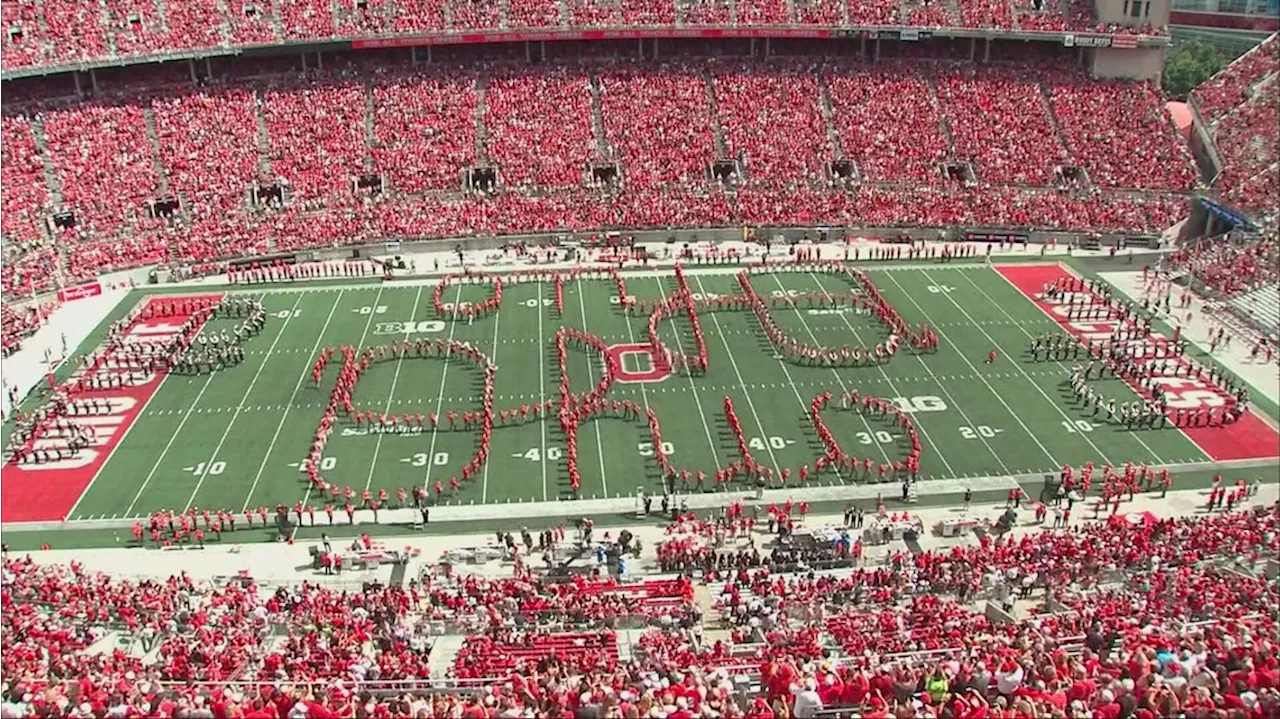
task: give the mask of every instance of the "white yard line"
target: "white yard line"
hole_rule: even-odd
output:
[[[548,501],[547,470],[547,442],[545,408],[546,399],[545,384],[545,356],[546,352],[543,315],[545,310],[541,303],[543,292],[543,281],[538,279],[538,353],[539,379],[539,408],[538,412],[541,443],[541,472],[543,501]]]
[[[1011,320],[1015,319],[991,297],[965,273],[961,273],[987,300],[998,307],[1005,316]],[[1138,441],[1155,460],[1158,463],[1165,463],[1165,460],[1159,455],[1143,440],[1138,432],[1131,432],[1128,434]],[[1030,298],[1027,299],[1049,319],[1054,321],[1056,327],[1061,328],[1061,324],[1056,321],[1051,314],[1047,312],[1040,305]],[[1020,289],[1010,281],[1003,274],[998,271],[992,270],[999,276],[1007,282],[1021,295],[1025,296]],[[1025,334],[1029,337],[1034,337],[1023,326],[1015,321],[1015,325]],[[1186,435],[1181,428],[1178,428],[1191,444],[1199,450],[1199,446]],[[1137,396],[1140,397],[1127,380],[1124,382],[1125,386]],[[1071,421],[1070,417],[1059,408],[1059,413],[1067,420]],[[1072,341],[1079,343],[1081,339],[1071,334]],[[1087,435],[1081,434],[1088,441]],[[1093,449],[1097,450],[1096,445]],[[1058,408],[1056,404],[1054,408]]]
[[[272,454],[298,394],[312,366],[307,364],[301,373],[276,429],[269,444],[266,452],[252,483],[241,512],[249,508],[252,498]],[[311,350],[310,355],[315,356],[331,323],[332,319],[345,291],[339,293]]]
[[[1022,420],[1017,412],[1015,412],[958,347],[951,343],[956,352],[972,371],[1047,457],[1054,466],[1060,467],[1063,463],[1059,462],[1039,440],[1035,434]],[[917,309],[925,320],[933,327],[940,338],[950,343],[949,339],[938,323],[935,323],[924,309],[893,275],[887,275]],[[938,379],[938,387],[947,395],[948,399],[961,413],[967,424],[976,430],[977,426],[970,420],[959,404],[952,399],[942,382]],[[979,438],[1001,465],[1005,473],[1010,473],[1003,461],[986,440],[979,434]],[[921,359],[922,363],[932,376],[932,369]]]
[[[370,312],[367,319],[359,341],[355,346],[355,351],[358,357],[367,337],[368,332],[372,324],[373,319],[377,314],[376,310],[386,285],[384,283],[379,285],[377,293],[370,308]],[[301,503],[304,507],[308,505],[310,497],[314,489],[314,484],[308,482],[307,487]],[[298,523],[294,527],[291,537],[296,535],[297,531],[302,524]],[[354,288],[357,289],[368,289],[368,286]]]
[[[171,448],[198,404],[214,377],[214,373],[211,371],[201,389],[185,412],[183,416],[152,467],[144,479],[124,513],[127,517],[132,513],[140,497],[144,492]],[[139,422],[142,416],[140,412],[130,429]],[[123,443],[123,437],[117,447]],[[88,492],[87,488],[82,497]],[[72,516],[74,509],[68,516]]]
[[[956,476],[954,470],[924,427],[922,420],[919,424],[920,433],[929,443],[937,457],[941,460],[950,476]],[[902,396],[894,383],[881,364],[877,363],[877,367],[881,375],[888,385],[891,392],[896,396]],[[863,342],[858,332],[848,318],[846,313],[840,311],[839,316],[854,336],[857,342],[867,348]],[[831,297],[830,293],[826,290],[819,277],[810,270],[810,276],[829,301]]]
[[[493,313],[494,325],[494,331],[492,349],[489,359],[493,362],[496,376],[497,368],[498,337],[499,323],[501,312],[501,308]],[[489,472],[492,462],[486,459],[483,469],[482,486],[482,504],[487,503],[487,495]],[[545,476],[545,451],[542,456],[543,464],[543,472]],[[537,308],[540,317],[543,310],[540,303]]]
[[[148,407],[154,398],[160,394],[171,373],[167,372],[147,398],[135,416],[134,421],[130,423],[118,440],[103,464],[90,480],[66,515],[67,518],[73,518],[81,502],[88,494],[98,479],[103,473],[111,459],[116,456],[116,450],[123,446],[129,434],[140,422],[146,414]],[[212,379],[212,372],[196,398],[188,409],[181,423],[173,436],[166,445],[164,452],[169,449],[185,421]],[[152,469],[142,487],[135,496],[129,508],[125,513],[127,517],[147,483],[154,474],[159,463],[159,459]],[[93,350],[95,354],[106,345],[100,345]],[[152,298],[147,298],[146,302],[142,303],[144,307]],[[218,293],[224,296],[226,293]]]
[[[401,357],[396,362],[396,368],[393,375],[393,379],[383,411],[384,415],[389,413],[395,398],[395,390],[398,384],[398,379],[407,358]],[[372,479],[375,473],[381,446],[385,433],[379,432],[375,443],[374,452],[371,460],[365,488],[367,491],[371,486]],[[423,287],[419,285],[410,314],[410,318],[416,318],[417,309],[420,303]],[[416,320],[406,324],[412,330],[416,324]],[[404,340],[408,339],[412,331],[405,331]],[[375,313],[371,312],[370,317]]]
[[[751,394],[741,374],[732,350],[728,344],[717,317],[716,313],[709,313],[717,330],[717,334],[721,340],[747,402],[749,408],[755,420],[765,447],[769,454],[773,464],[776,476],[781,477],[781,466],[778,462],[772,446],[768,441],[769,435],[764,429],[763,424],[751,398]],[[698,283],[700,291],[705,297],[707,293],[700,278],[695,278]]]
[[[1021,363],[1012,360],[1015,354],[1009,352],[994,339],[986,330],[979,326],[978,329],[994,348],[998,348],[1010,358],[1010,362],[1017,370],[1053,408],[1063,419],[1070,422],[1072,418],[1063,411],[1058,403],[1047,394],[1040,386],[1023,368]],[[972,323],[973,319],[961,303],[957,302],[949,293],[943,292],[942,296],[952,303]],[[1085,433],[1078,433],[1106,462],[1111,461]],[[938,285],[927,271],[922,270],[923,275],[931,284]],[[987,300],[994,304],[1012,320],[1013,318],[988,296],[983,293]],[[1030,337],[1026,330],[1019,325],[1019,329]],[[972,280],[968,278],[966,273],[960,272],[973,285]]]
[[[429,492],[431,484],[430,477],[435,460],[435,451],[439,430],[437,424],[432,429],[423,486],[425,491]],[[440,386],[437,396],[437,405],[434,413],[439,421],[443,419],[439,416],[442,409],[450,359],[452,356],[451,352],[445,356]],[[460,304],[463,284],[459,282],[453,306],[447,342],[452,342],[456,331],[459,305]]]
[[[208,460],[204,463],[204,467],[188,501],[184,507],[183,513],[190,509],[201,487],[209,475],[209,469],[215,462],[230,432],[251,394],[265,367],[268,363],[275,348],[283,336],[289,323],[297,314],[297,308],[305,295],[300,292],[293,306],[290,315],[286,318],[244,393],[236,409]]]
[[[719,455],[699,396],[698,387],[693,378],[686,370],[686,377],[694,396],[695,402],[705,434],[711,456],[713,467],[719,468]],[[678,328],[674,324],[674,318],[672,324],[678,350],[683,356],[684,352],[683,345]],[[653,277],[661,292],[665,295],[665,289],[660,279]],[[631,340],[634,344],[634,335],[628,321],[628,328]],[[649,407],[647,397],[645,399],[646,411]],[[642,396],[644,393],[644,383],[641,384]]]
[[[133,416],[133,421],[129,422],[129,426],[124,428],[124,434],[122,434],[109,455],[99,468],[88,481],[80,495],[76,499],[76,504],[72,504],[72,508],[68,509],[67,516],[68,519],[76,517],[76,510],[87,495],[89,490],[93,489],[93,482],[96,482],[111,461],[111,458],[115,457],[115,450],[124,447],[124,441],[138,424],[147,413],[147,408],[164,387],[164,385],[169,379],[169,372],[165,372],[164,377],[161,377],[160,382],[143,403],[137,414]],[[209,380],[205,380],[205,386],[200,387],[200,394],[204,394],[206,389],[209,389]],[[136,503],[139,495],[143,494],[141,488],[136,495],[133,495],[133,502]],[[169,444],[165,444],[165,452],[168,452],[169,446],[173,444],[173,438],[169,438]],[[187,414],[191,413],[191,408],[196,406],[195,401],[187,409]],[[128,514],[133,508],[133,504],[131,504],[124,514]],[[151,467],[151,472],[153,476],[155,472],[155,467]],[[200,395],[196,395],[196,401],[200,400]],[[183,417],[183,422],[187,422],[187,418]],[[150,475],[147,475],[147,481],[150,481]],[[73,372],[72,376],[76,376],[76,372]],[[173,436],[178,436],[176,431]],[[10,439],[6,435],[5,440]],[[182,429],[179,424],[178,430]],[[212,373],[209,378],[212,379]]]
[[[596,441],[600,464],[603,498],[609,498],[606,469],[601,437],[602,433],[598,423],[601,419],[597,418],[592,424],[595,431]],[[583,318],[583,332],[588,333],[583,284],[583,280],[579,277],[577,281],[577,292],[579,296],[579,302]],[[590,388],[595,386],[591,354],[587,351],[587,367],[589,384]]]
[[[890,456],[887,449],[876,440],[876,432],[871,426],[866,416],[859,412],[859,416],[867,430],[867,437],[879,450],[886,462],[891,463],[895,460]],[[783,301],[789,304],[800,320],[802,325],[816,347],[824,346],[817,338],[804,316],[789,298],[784,297]],[[849,393],[849,388],[833,366],[830,371],[844,393]],[[794,383],[792,383],[792,387],[805,410],[809,411],[809,405],[800,395]],[[787,290],[780,280],[778,273],[770,273],[780,289],[785,294]],[[789,380],[791,379],[789,373],[786,369],[784,360],[778,359],[779,363],[783,366]]]

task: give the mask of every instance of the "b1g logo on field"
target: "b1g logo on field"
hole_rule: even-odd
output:
[[[606,351],[613,364],[617,369],[616,381],[624,383],[659,382],[669,378],[673,374],[669,365],[665,359],[654,355],[650,346],[643,344],[618,344],[607,347]]]
[[[373,335],[395,335],[419,333],[437,333],[443,331],[445,327],[445,322],[437,320],[425,320],[427,321],[389,322],[376,323],[371,331]]]

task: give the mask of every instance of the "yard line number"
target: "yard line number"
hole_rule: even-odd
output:
[[[417,453],[406,459],[411,466],[422,468],[428,466],[428,459],[433,466],[442,466],[447,464],[449,460],[449,454],[445,452],[438,452],[433,455],[426,453]]]
[[[653,442],[642,442],[638,444],[638,449],[640,456],[650,457],[655,455]],[[662,441],[661,446],[663,454],[668,456],[675,453],[674,444],[668,441]]]
[[[965,439],[969,440],[981,438],[985,439],[994,438],[1004,430],[985,425],[973,426],[975,427],[965,426],[961,426],[959,429],[961,436]]]
[[[779,450],[784,449],[790,444],[794,444],[794,441],[786,439],[780,436],[770,436],[766,438],[753,437],[749,440],[748,445],[751,449],[762,451],[767,449]]]
[[[874,432],[857,432],[855,435],[859,443],[864,445],[879,444],[888,444],[893,442],[895,438],[891,433],[883,430],[879,430]]]
[[[533,447],[523,453],[517,453],[512,456],[535,462],[542,461],[543,455],[539,448]],[[562,450],[557,447],[547,447],[545,454],[545,459],[551,461],[558,461],[562,456]]]
[[[323,471],[330,471],[336,468],[337,457],[327,456],[321,458],[317,465],[317,468]],[[307,471],[307,467],[305,463],[299,463],[299,471],[303,472]]]
[[[1082,420],[1064,420],[1060,423],[1069,434],[1094,432],[1095,425],[1088,421]]]

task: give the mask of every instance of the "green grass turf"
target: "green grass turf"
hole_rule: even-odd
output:
[[[705,312],[701,317],[712,365],[704,377],[673,376],[660,383],[615,385],[609,398],[628,398],[657,411],[676,465],[709,472],[737,457],[722,409],[724,396],[731,397],[759,462],[795,468],[817,456],[816,439],[805,414],[809,402],[818,392],[854,390],[883,397],[928,398],[912,416],[923,444],[922,477],[928,479],[1051,471],[1065,463],[1142,461],[1166,464],[1201,461],[1205,456],[1176,429],[1133,431],[1089,422],[1089,413],[1073,404],[1063,382],[1071,362],[1031,362],[1025,352],[1030,336],[1056,325],[994,271],[983,266],[948,268],[933,266],[870,270],[875,284],[911,323],[927,322],[941,333],[941,350],[931,355],[901,354],[880,367],[829,369],[798,366],[775,359],[752,315],[739,311]],[[344,344],[363,346],[407,338],[453,338],[480,346],[497,364],[496,407],[515,406],[558,396],[553,337],[562,324],[597,334],[611,344],[642,340],[646,319],[620,313],[609,281],[567,282],[563,317],[551,307],[551,283],[507,285],[500,313],[471,322],[435,316],[429,286],[298,287],[264,293],[270,320],[265,331],[248,344],[245,364],[210,376],[170,376],[77,506],[73,519],[134,517],[159,509],[258,507],[307,500],[316,503],[296,466],[308,449],[337,368],[333,361],[319,389],[312,386],[308,372],[320,347]],[[389,491],[455,476],[479,444],[475,433],[458,430],[406,435],[360,435],[344,424],[327,443],[324,475],[340,485]],[[570,498],[562,432],[555,421],[495,428],[490,462],[450,502],[495,503]],[[472,410],[479,405],[479,371],[461,362],[415,359],[375,364],[354,391],[356,405],[400,414]],[[583,424],[578,436],[583,497],[633,496],[638,487],[656,492],[661,486],[644,422],[607,419]],[[821,344],[875,344],[885,331],[866,316],[779,307],[774,316],[791,336]],[[880,461],[901,456],[906,442],[897,428],[857,414],[828,410],[827,422],[850,452]],[[848,290],[845,281],[826,275],[786,273],[752,278],[760,294]],[[568,369],[575,393],[599,380],[599,360],[571,350]],[[693,272],[688,276],[695,294],[736,294],[734,275]],[[675,288],[673,276],[628,277],[628,291],[642,299],[658,298]],[[691,328],[684,319],[662,327],[668,343],[691,350]],[[448,289],[444,301],[481,301],[491,288],[473,285]],[[983,362],[992,347],[1001,355],[993,365]],[[403,327],[438,331],[404,333]]]

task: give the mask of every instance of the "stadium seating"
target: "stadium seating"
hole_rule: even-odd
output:
[[[282,249],[342,246],[393,236],[431,237],[461,234],[751,224],[981,225],[1153,232],[1168,228],[1185,211],[1180,194],[1196,183],[1189,157],[1162,116],[1157,94],[1148,86],[1096,81],[1039,63],[1018,75],[1000,67],[947,69],[895,60],[871,67],[840,62],[817,66],[792,60],[757,63],[691,61],[664,64],[604,62],[593,66],[393,68],[370,72],[355,64],[298,77],[269,76],[207,88],[130,89],[114,100],[51,108],[39,116],[14,112],[4,118],[6,164],[22,182],[5,183],[6,292],[50,285],[47,269],[63,261],[70,277],[167,261],[203,262]],[[1275,112],[1260,103],[1223,119],[1224,133],[1243,137]],[[467,169],[486,165],[496,169],[498,186],[483,193],[465,193]],[[1066,164],[1084,169],[1091,183],[1060,190],[1056,170]],[[832,183],[839,160],[850,160],[860,186]],[[172,216],[153,211],[151,202],[171,198],[180,202]],[[49,225],[50,214],[66,210],[75,222]],[[617,182],[595,176],[600,166],[616,168]],[[279,190],[283,203],[258,197],[263,188]],[[1242,186],[1261,193],[1268,185],[1256,179]],[[959,181],[950,171],[957,165],[973,171]],[[1116,107],[1140,108],[1140,123]],[[1263,139],[1262,156],[1276,144]]]
[[[1280,125],[1280,35],[1273,35],[1194,90],[1192,100],[1214,141],[1223,168],[1213,184],[1228,204],[1253,215],[1265,225],[1273,226],[1280,214],[1280,144],[1273,129]]]
[[[144,203],[158,194],[159,183],[147,133],[143,106],[139,104],[104,104],[82,105],[45,113],[43,126],[48,145],[48,159],[56,168],[64,205],[75,208],[79,216],[76,223],[84,239],[108,238],[130,228],[131,221],[145,213]]]
[[[488,78],[485,94],[486,113],[485,122],[489,135],[488,149],[489,159],[500,167],[502,184],[512,187],[572,187],[581,185],[589,163],[599,159],[591,125],[592,120],[590,79],[587,73],[563,68],[547,70],[532,68],[501,73]]]
[[[1273,336],[1280,335],[1280,284],[1273,283],[1262,285],[1252,290],[1240,294],[1229,301],[1230,306],[1241,315],[1252,319],[1262,327],[1266,334]]]
[[[849,708],[867,716],[897,683],[930,694],[928,704],[1016,706],[1021,715],[1048,715],[1061,701],[1105,713],[1126,702],[1160,717],[1171,700],[1185,706],[1253,708],[1260,717],[1279,708],[1275,617],[1280,597],[1255,571],[1280,549],[1280,517],[1264,510],[1157,521],[1141,529],[1118,517],[1072,531],[1031,533],[919,553],[894,552],[886,565],[829,573],[738,570],[707,588],[734,629],[715,643],[674,624],[642,633],[623,662],[618,633],[605,627],[623,606],[653,621],[676,617],[691,623],[694,579],[652,579],[630,584],[581,578],[557,585],[532,577],[490,579],[429,570],[414,589],[367,587],[354,593],[305,584],[271,590],[243,580],[215,586],[180,575],[162,581],[118,579],[70,567],[5,557],[0,666],[6,679],[5,711],[12,716],[165,715],[180,711],[235,715],[271,705],[284,715],[413,714],[412,703],[446,713],[487,706],[549,714],[582,704],[707,707],[745,701],[763,718],[810,686],[826,709]],[[424,679],[441,625],[462,626],[468,615],[482,620],[454,656],[450,673],[462,686],[441,691]],[[973,611],[972,595],[991,592],[1013,576],[1030,611],[1002,619]],[[1229,683],[1213,693],[1200,689],[1222,663]],[[539,626],[514,627],[519,615]],[[281,685],[325,687],[313,693]]]
[[[1196,185],[1196,173],[1186,147],[1176,135],[1167,117],[1161,97],[1153,86],[1142,84],[1076,82],[1056,83],[1049,88],[1051,107],[1061,126],[1067,149],[1078,165],[1086,169],[1092,182],[1099,187],[1189,190]]]
[[[155,55],[178,51],[242,46],[294,40],[325,40],[379,35],[495,29],[563,29],[613,27],[765,26],[769,25],[958,27],[1026,31],[1118,31],[1097,23],[1092,1],[1074,0],[1065,11],[1058,3],[1037,3],[1032,0],[959,0],[953,3],[902,4],[889,0],[745,0],[739,3],[714,0],[516,0],[500,3],[487,0],[373,0],[333,3],[311,0],[282,0],[278,4],[247,0],[194,0],[170,5],[131,0],[109,0],[101,8],[67,0],[4,0],[0,5],[6,27],[0,57],[6,68]],[[1159,35],[1165,29],[1150,26],[1142,32]]]
[[[1204,121],[1212,124],[1252,97],[1253,92],[1262,81],[1280,71],[1280,57],[1276,54],[1280,46],[1280,34],[1273,34],[1264,41],[1194,90],[1192,96]]]
[[[618,662],[617,636],[612,632],[545,634],[501,631],[490,635],[469,637],[458,653],[452,672],[455,677],[463,679],[479,679],[504,676],[522,667],[525,660],[537,661],[551,659],[564,663],[568,671],[574,674],[612,670]]]
[[[48,207],[48,194],[42,163],[31,123],[26,118],[5,116],[0,119],[0,146],[6,182],[0,183],[0,210],[4,217],[4,235],[16,245],[41,245],[44,237],[42,213]],[[10,288],[6,286],[6,295]]]
[[[1277,244],[1274,238],[1258,237],[1240,240],[1224,237],[1204,239],[1193,244],[1179,248],[1168,259],[1173,266],[1186,269],[1204,285],[1218,295],[1228,298],[1274,284],[1280,277],[1280,273],[1277,269]]]
[[[0,348],[6,357],[21,347],[23,339],[38,329],[44,321],[61,303],[55,299],[38,304],[30,304],[16,309],[9,305],[0,305]]]
[[[820,181],[825,177],[824,161],[831,158],[824,120],[819,105],[820,98],[815,74],[809,68],[798,65],[770,66],[764,73],[750,66],[715,67],[712,76],[718,122],[723,129],[726,148],[731,158],[742,158],[747,179],[759,178],[773,183],[809,182]]]
[[[857,161],[864,177],[876,181],[910,181],[914,183],[935,183],[941,180],[939,165],[949,149],[934,107],[917,100],[929,95],[928,79],[907,66],[863,72],[848,66],[837,66],[826,72],[825,79],[830,91],[834,124],[846,158]]]
[[[635,66],[606,71],[600,74],[601,98],[606,143],[616,152],[630,187],[646,187],[666,183],[694,183],[706,176],[715,153],[707,91],[701,76],[693,66]]]
[[[996,71],[984,77],[972,78],[958,74],[943,78],[937,84],[938,97],[955,143],[957,158],[971,163],[977,176],[985,182],[1044,186],[1053,184],[1055,166],[1069,164],[1067,154],[1054,130],[1048,108],[1035,77],[1013,72],[1004,73]]]

